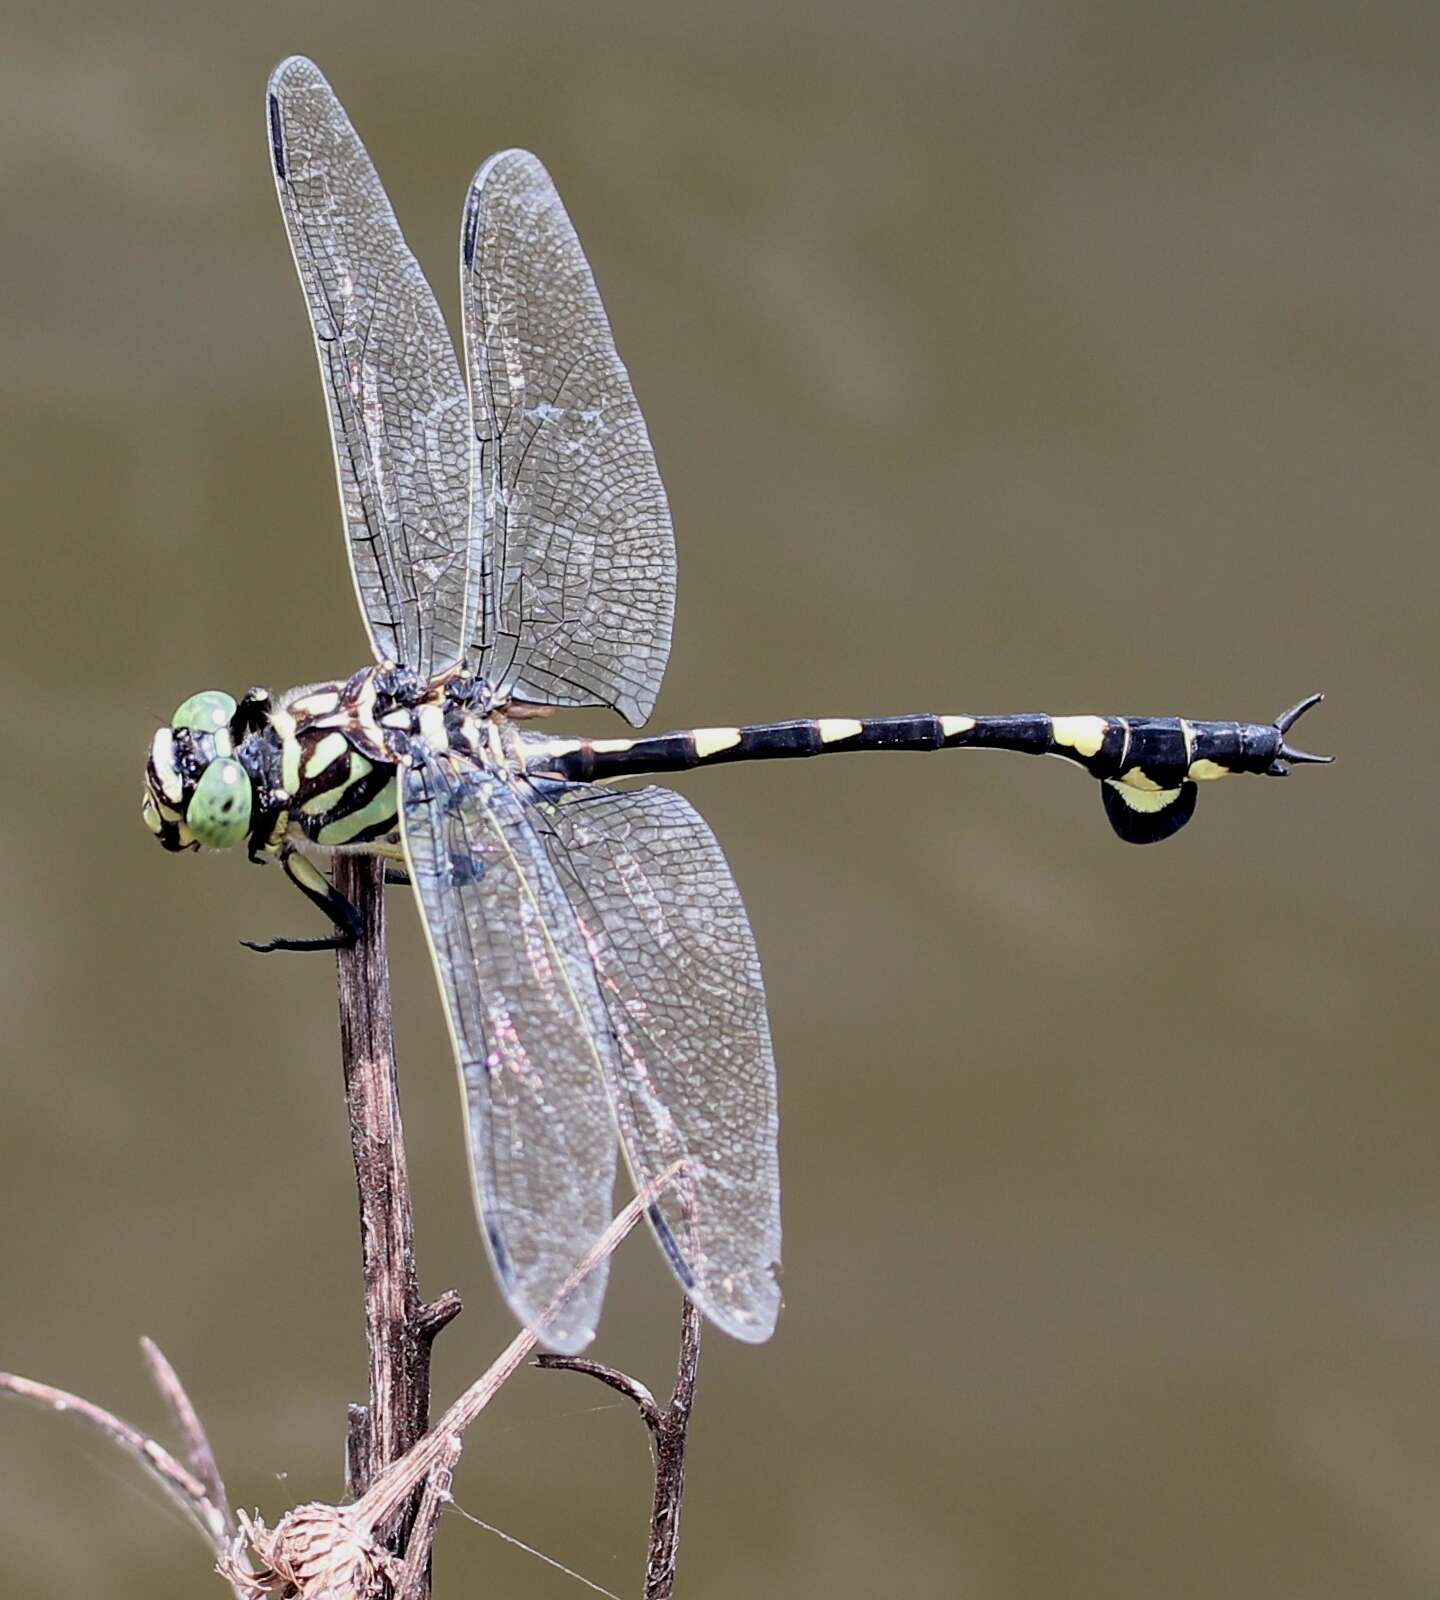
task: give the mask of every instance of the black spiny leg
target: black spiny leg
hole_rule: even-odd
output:
[[[362,928],[360,913],[308,859],[290,845],[284,845],[280,854],[281,865],[290,881],[331,920],[336,931],[329,936],[303,939],[277,938],[264,942],[241,940],[242,944],[256,952],[335,950],[352,948],[358,941]]]
[[[384,870],[384,883],[389,886],[409,887],[412,881],[408,873],[404,868],[387,864]]]

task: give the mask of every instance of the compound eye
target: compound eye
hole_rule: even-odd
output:
[[[186,809],[185,823],[194,838],[207,847],[218,849],[228,848],[241,842],[248,832],[252,809],[252,786],[248,775],[240,763],[224,756],[209,763],[200,777]]]
[[[238,707],[235,699],[223,691],[210,690],[192,695],[177,708],[170,721],[173,728],[184,728],[213,736],[217,742],[216,748],[223,754],[228,754],[230,746],[230,722]]]

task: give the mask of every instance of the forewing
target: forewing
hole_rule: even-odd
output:
[[[418,748],[404,772],[403,839],[412,882],[430,943],[461,1076],[476,1202],[501,1287],[515,1314],[553,1348],[574,1353],[592,1339],[605,1286],[606,1262],[598,1263],[556,1314],[547,1316],[571,1273],[611,1221],[617,1140],[607,1081],[617,1070],[607,1016],[573,911],[513,792],[492,774],[447,754],[426,754]]]
[[[467,639],[468,406],[454,346],[435,298],[407,245],[369,156],[326,80],[312,61],[292,56],[271,75],[268,101],[271,153],[281,208],[308,308],[328,407],[341,503],[354,582],[374,654],[431,675],[459,660]]]
[[[679,1180],[663,1190],[650,1218],[682,1284],[710,1318],[738,1338],[757,1342],[770,1337],[778,1314],[780,1233],[775,1069],[758,955],[739,892],[713,833],[683,797],[662,787],[623,791],[577,785],[553,789],[535,804],[547,824],[537,828],[580,919],[619,1049],[618,1113],[624,1145],[637,1184],[655,1182],[676,1160],[685,1162]]]
[[[651,715],[669,654],[676,564],[669,511],[651,443],[585,256],[549,175],[535,156],[514,149],[491,158],[476,174],[467,199],[461,247],[463,326],[472,411],[471,530],[486,573],[475,638],[480,673],[517,700],[557,706],[611,706],[637,726]]]

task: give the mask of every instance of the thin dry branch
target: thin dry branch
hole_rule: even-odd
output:
[[[535,1365],[545,1370],[568,1371],[588,1376],[618,1392],[633,1403],[652,1434],[659,1425],[663,1415],[649,1388],[638,1380],[625,1373],[588,1358],[570,1357],[543,1352],[536,1360]]]
[[[624,1395],[635,1404],[651,1435],[655,1477],[644,1589],[645,1600],[669,1600],[674,1588],[684,1490],[686,1446],[698,1372],[701,1326],[700,1313],[688,1298],[683,1303],[680,1344],[675,1383],[668,1406],[661,1410],[648,1387],[629,1375],[589,1359],[543,1354],[535,1362],[544,1369],[571,1371],[589,1376]]]
[[[12,1374],[0,1373],[0,1392],[33,1403],[55,1413],[71,1415],[90,1426],[134,1458],[201,1532],[218,1563],[230,1557],[232,1541],[227,1523],[228,1509],[212,1499],[206,1484],[159,1443],[122,1418],[84,1398],[64,1390]],[[244,1566],[225,1573],[238,1600],[247,1600]]]
[[[348,1499],[357,1499],[363,1493],[367,1477],[370,1447],[370,1412],[368,1406],[352,1402],[347,1409],[347,1426],[345,1446],[344,1477],[345,1492]]]
[[[221,1516],[223,1533],[228,1539],[236,1532],[235,1519],[210,1441],[196,1410],[175,1369],[156,1343],[148,1337],[141,1337],[140,1347],[153,1382],[169,1409],[185,1448],[185,1454],[190,1470],[204,1487],[208,1499]]]
[[[349,1408],[345,1478],[354,1503],[343,1507],[317,1503],[294,1507],[271,1532],[257,1519],[233,1514],[206,1431],[175,1370],[152,1340],[141,1340],[146,1365],[180,1433],[188,1466],[135,1426],[78,1395],[14,1375],[0,1374],[0,1392],[82,1420],[131,1454],[202,1531],[237,1600],[253,1600],[277,1587],[294,1596],[377,1596],[386,1589],[398,1600],[427,1600],[431,1549],[468,1427],[537,1345],[537,1332],[523,1329],[492,1366],[453,1403],[433,1430],[427,1431],[431,1343],[461,1307],[453,1291],[428,1304],[419,1298],[415,1269],[413,1221],[395,1074],[380,865],[364,858],[340,858],[336,883],[360,910],[366,931],[353,950],[339,953],[339,982],[343,1063],[360,1209],[371,1404]],[[643,1384],[594,1362],[545,1360],[588,1373],[626,1394],[636,1404],[655,1440],[656,1486],[646,1587],[647,1600],[666,1600],[673,1587],[687,1430],[699,1348],[699,1315],[686,1303],[678,1378],[670,1404],[663,1412]],[[541,1332],[593,1267],[608,1257],[680,1171],[678,1162],[628,1204],[574,1270],[538,1322]]]
[[[371,1527],[381,1527],[393,1516],[396,1507],[423,1482],[447,1450],[452,1437],[461,1437],[507,1380],[527,1358],[538,1342],[535,1330],[522,1329],[492,1366],[448,1408],[433,1428],[400,1462],[395,1463],[352,1510],[368,1515]],[[573,1271],[540,1320],[541,1326],[561,1309],[576,1286],[601,1261],[610,1256],[680,1169],[677,1162],[654,1184],[647,1186],[629,1202]]]
[[[382,1579],[399,1585],[403,1572],[411,1573],[412,1600],[423,1596],[426,1584],[412,1575],[428,1566],[429,1544],[421,1542],[419,1520],[415,1521],[403,1568],[379,1545],[380,1536],[404,1517],[418,1491],[432,1484],[438,1505],[426,1535],[432,1541],[447,1490],[446,1482],[458,1459],[465,1431],[535,1347],[537,1335],[524,1328],[486,1372],[451,1405],[438,1422],[401,1460],[391,1464],[358,1501],[344,1507],[310,1504],[294,1508],[271,1530],[255,1519],[240,1517],[243,1533],[263,1565],[246,1598],[283,1586],[302,1596],[325,1594],[325,1585],[347,1594],[378,1594]],[[581,1263],[574,1269],[540,1323],[556,1312],[591,1269],[613,1252],[680,1168],[677,1162],[656,1185],[647,1186],[620,1212]],[[234,1584],[238,1577],[232,1564],[225,1572]],[[232,1548],[232,1560],[240,1555],[240,1543]]]
[[[453,1435],[426,1480],[412,1531],[404,1565],[394,1593],[394,1600],[423,1600],[428,1582],[429,1561],[441,1514],[450,1500],[454,1470],[463,1448],[463,1440]]]
[[[355,1489],[362,1493],[387,1466],[404,1456],[428,1425],[430,1353],[434,1337],[461,1309],[453,1291],[431,1305],[422,1301],[417,1286],[413,1219],[395,1065],[384,909],[384,866],[378,858],[340,855],[334,863],[335,886],[357,909],[363,933],[354,946],[336,953],[342,1061],[359,1202],[367,1344],[370,1368],[369,1418],[363,1452],[356,1451],[351,1473]]]

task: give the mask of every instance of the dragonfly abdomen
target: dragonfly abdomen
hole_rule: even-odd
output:
[[[839,752],[974,748],[1057,756],[1074,763],[1105,785],[1105,809],[1115,831],[1128,842],[1149,843],[1177,831],[1193,812],[1195,783],[1244,772],[1284,776],[1290,761],[1323,759],[1290,750],[1283,734],[1317,696],[1268,725],[1150,717],[1054,716],[1043,713],[986,716],[922,714],[870,719],[830,718],[687,730],[630,739],[560,739],[521,735],[528,769],[570,781],[590,782],[746,760],[789,759]]]
[[[931,750],[955,742],[976,723],[972,718],[924,715],[865,720],[842,718],[808,719],[756,725],[699,728],[634,739],[559,739],[522,735],[528,768],[574,781],[601,781],[624,776],[674,771],[744,760],[802,758],[837,750],[892,749]]]
[[[593,781],[751,759],[786,759],[838,752],[988,748],[1035,755],[1056,755],[1077,763],[1097,778],[1116,777],[1139,766],[1154,776],[1183,777],[1195,751],[1223,771],[1262,770],[1274,756],[1266,753],[1261,767],[1241,763],[1255,746],[1253,735],[1274,737],[1274,730],[1235,724],[1194,724],[1178,718],[1060,717],[1037,713],[991,716],[921,714],[871,719],[823,718],[734,727],[701,728],[631,739],[529,739],[529,766],[575,781]]]

